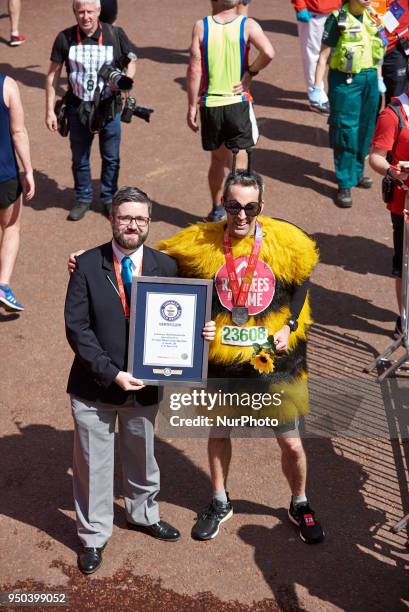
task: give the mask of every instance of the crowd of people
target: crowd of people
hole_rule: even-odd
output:
[[[101,159],[100,197],[112,228],[112,240],[89,251],[72,254],[69,261],[70,279],[65,307],[66,334],[75,355],[68,383],[75,429],[73,477],[77,529],[82,548],[78,556],[79,570],[90,575],[101,565],[103,551],[112,532],[113,508],[114,430],[118,418],[127,526],[162,540],[177,541],[181,532],[160,518],[157,497],[159,490],[159,469],[154,456],[154,429],[159,389],[129,374],[127,362],[131,279],[137,275],[213,279],[212,319],[205,323],[202,334],[209,347],[209,380],[219,388],[225,378],[247,388],[269,389],[278,383],[287,385],[289,397],[274,432],[281,450],[282,468],[291,492],[288,515],[303,541],[311,545],[323,541],[324,533],[306,495],[307,461],[299,431],[299,418],[308,413],[306,346],[311,318],[308,293],[310,276],[319,256],[314,241],[291,223],[262,216],[265,198],[263,178],[252,169],[252,149],[259,139],[250,84],[274,58],[273,46],[257,21],[248,16],[250,0],[211,0],[209,14],[194,24],[187,75],[187,127],[201,134],[202,149],[210,151],[209,184],[212,207],[204,222],[197,223],[160,242],[156,250],[147,246],[153,203],[147,194],[137,187],[119,187],[121,122],[134,112],[132,89],[137,49],[122,28],[113,25],[121,8],[115,0],[72,0],[76,23],[60,32],[53,43],[46,83],[46,127],[52,132],[69,135],[75,198],[67,219],[76,222],[82,219],[93,203],[90,163],[91,147],[97,134]],[[352,187],[371,188],[372,182],[363,169],[373,139],[369,164],[389,181],[389,200],[394,236],[393,272],[400,298],[402,262],[403,210],[409,174],[409,160],[405,167],[409,127],[409,98],[406,92],[409,49],[409,5],[407,0],[382,1],[292,0],[298,27],[307,97],[312,110],[327,115],[338,189],[335,202],[343,209],[352,206]],[[30,201],[35,191],[29,144],[18,86],[8,75],[0,75],[0,302],[10,313],[24,310],[11,289],[10,282],[18,251],[22,193]],[[198,516],[191,535],[198,541],[216,538],[221,524],[233,515],[233,504],[226,489],[232,450],[229,427],[208,439],[209,468],[213,492],[209,505]],[[264,342],[228,340],[243,328],[255,329]],[[68,77],[68,91],[57,105],[56,90],[64,66]],[[13,21],[10,46],[25,42]],[[386,104],[374,132],[383,93]],[[17,157],[24,168],[21,181]],[[328,63],[328,89],[324,85]],[[255,275],[264,282],[252,283]]]

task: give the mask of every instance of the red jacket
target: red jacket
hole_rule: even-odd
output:
[[[341,0],[291,0],[291,2],[297,12],[302,10],[307,9],[315,13],[330,13],[341,6],[342,2]]]

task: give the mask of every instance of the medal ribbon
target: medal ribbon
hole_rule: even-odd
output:
[[[233,306],[238,306],[242,307],[246,305],[254,274],[261,250],[262,242],[262,231],[260,222],[256,222],[256,227],[255,238],[251,253],[248,260],[248,264],[241,285],[239,283],[233,257],[230,237],[227,228],[224,233],[224,239],[223,243],[226,265],[230,287],[232,291],[232,298]]]
[[[121,267],[114,252],[113,254],[114,266],[118,287],[119,294],[122,304],[123,309],[126,317],[130,317],[130,309],[126,299],[126,296],[123,282],[121,274]],[[138,274],[139,277],[142,272],[142,261],[140,267]]]

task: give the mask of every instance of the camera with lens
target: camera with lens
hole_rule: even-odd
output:
[[[131,61],[137,60],[135,53],[130,52],[126,55],[121,56],[116,65],[105,63],[99,71],[99,76],[108,83],[117,87],[121,91],[130,91],[133,86],[133,80],[124,74],[123,72]]]
[[[150,116],[155,110],[138,105],[136,100],[134,97],[128,96],[126,99],[123,110],[121,116],[121,121],[125,123],[130,123],[133,116],[140,118],[147,122],[150,122]]]

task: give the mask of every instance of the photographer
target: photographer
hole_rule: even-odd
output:
[[[135,61],[128,58],[128,54],[132,54],[134,47],[122,29],[99,21],[101,7],[100,0],[73,0],[73,9],[77,24],[59,33],[54,43],[51,54],[51,63],[46,82],[46,125],[50,131],[56,132],[58,128],[57,118],[54,108],[58,81],[64,63],[68,76],[69,88],[66,99],[76,201],[68,216],[69,220],[76,221],[81,219],[92,204],[92,188],[90,166],[90,156],[94,133],[99,132],[99,144],[102,161],[101,178],[101,199],[106,214],[110,214],[113,195],[116,191],[120,164],[119,151],[121,134],[120,115],[122,104],[120,90],[129,90],[132,85],[131,80],[135,72]],[[121,70],[128,61],[127,67]]]
[[[383,186],[384,200],[391,215],[393,234],[394,253],[392,263],[392,274],[395,278],[396,296],[399,310],[401,303],[402,280],[403,234],[403,211],[405,207],[406,190],[403,188],[403,184],[409,185],[409,164],[403,163],[409,160],[409,95],[405,93],[396,98],[393,98],[391,103],[383,110],[378,119],[369,160],[371,167],[377,172],[385,177]],[[396,321],[394,334],[398,336],[401,332],[401,320],[399,315]]]

